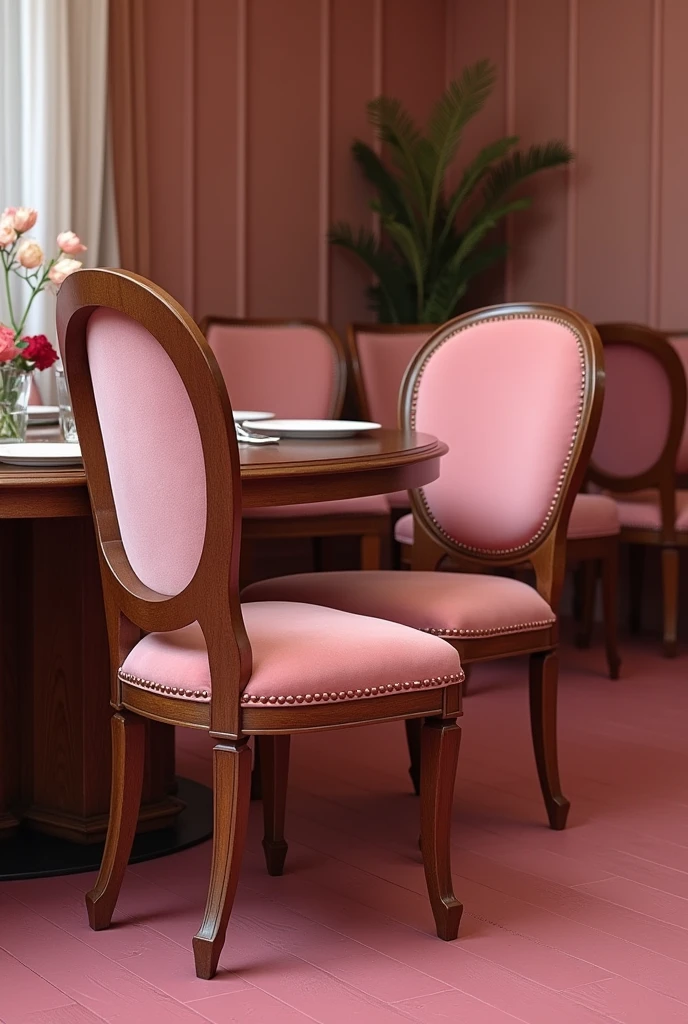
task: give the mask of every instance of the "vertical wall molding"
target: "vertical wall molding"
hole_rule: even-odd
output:
[[[516,67],[517,55],[516,38],[517,0],[506,0],[505,66],[504,75],[505,99],[505,135],[510,136],[516,134]],[[505,299],[510,302],[513,294],[513,283],[514,271],[512,247],[514,236],[514,226],[513,217],[509,216],[506,220],[505,233],[506,242],[510,249],[505,263],[504,278]]]
[[[662,214],[661,193],[661,171],[663,87],[662,79],[663,59],[664,0],[654,0],[653,7],[651,85],[650,158],[649,231],[648,315],[650,326],[658,326],[660,315],[661,289],[661,218]]]
[[[248,0],[238,0],[237,17],[237,45],[236,58],[237,80],[237,132],[236,157],[236,315],[244,318],[247,314],[248,283],[247,278],[247,213],[248,201],[247,184],[248,180],[247,169],[248,152],[247,137],[248,105],[248,13],[247,8]]]
[[[184,50],[184,107],[182,112],[184,144],[182,148],[183,155],[184,205],[183,215],[184,223],[184,232],[187,242],[182,248],[184,291],[184,305],[191,311],[195,311],[196,289],[196,149],[196,119],[195,115],[197,94],[197,49],[196,0],[187,0],[184,10],[185,29]]]
[[[567,140],[570,147],[575,152],[577,143],[578,127],[578,72],[579,50],[579,0],[569,0],[568,49]],[[577,175],[575,160],[567,169],[568,185],[566,219],[566,261],[565,302],[570,307],[574,307],[576,298],[577,218]]]
[[[321,0],[320,45],[320,95],[319,156],[320,160],[319,179],[319,215],[318,308],[318,317],[325,322],[329,321],[330,301],[330,256],[327,236],[330,218],[331,162],[330,152],[332,95],[331,68],[331,0]]]

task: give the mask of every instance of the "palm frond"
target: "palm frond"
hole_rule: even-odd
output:
[[[424,220],[427,212],[427,200],[425,183],[419,160],[419,150],[422,140],[422,135],[412,119],[399,100],[392,97],[380,96],[367,103],[368,117],[379,139],[391,147],[392,157],[402,175],[406,188]],[[421,160],[425,152],[421,147]]]
[[[444,94],[436,104],[431,114],[428,126],[428,137],[436,153],[438,170],[442,177],[455,155],[465,126],[483,107],[494,87],[497,73],[495,65],[489,60],[482,60],[465,68],[460,77],[449,83]]]
[[[384,293],[392,313],[398,316],[396,296],[406,288],[406,280],[402,269],[392,256],[381,248],[377,238],[371,230],[361,227],[355,235],[350,226],[342,221],[331,226],[328,235],[329,242],[352,253],[374,273],[378,280],[379,286]]]
[[[389,212],[399,220],[411,224],[413,220],[409,213],[406,201],[396,178],[386,166],[380,157],[371,147],[361,140],[356,139],[352,145],[352,154],[362,171],[365,178],[377,191],[381,210]]]
[[[451,318],[458,303],[467,289],[467,280],[461,267],[453,267],[447,266],[436,280],[431,292],[422,310],[419,322],[441,324]]]
[[[504,158],[501,162],[492,168],[486,177],[483,189],[483,197],[486,205],[491,205],[499,201],[518,184],[527,178],[546,169],[564,165],[573,160],[574,154],[564,142],[559,140],[553,140],[543,144],[533,145],[524,151],[517,151]]]
[[[425,255],[421,248],[419,239],[415,233],[405,225],[386,218],[382,224],[389,237],[405,258],[413,274],[417,296],[417,305],[416,316],[420,313],[424,299],[424,271]]]
[[[496,160],[503,160],[508,153],[519,140],[518,136],[507,136],[482,148],[470,164],[465,168],[460,182],[447,201],[447,206],[443,229],[440,235],[440,244],[448,234],[463,204],[468,201],[476,188],[489,172],[491,167]]]

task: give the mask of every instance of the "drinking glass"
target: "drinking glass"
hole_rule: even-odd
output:
[[[64,442],[78,442],[78,438],[72,409],[71,398],[62,362],[58,362],[55,367],[55,371],[57,394],[59,409],[59,420]]]

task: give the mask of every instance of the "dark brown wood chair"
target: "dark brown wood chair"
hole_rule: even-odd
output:
[[[339,336],[329,325],[313,320],[265,319],[238,319],[208,316],[199,324],[219,363],[234,409],[268,411],[281,418],[337,419],[341,416],[347,384],[347,356]],[[249,510],[244,513],[243,539],[252,545],[266,539],[283,538],[308,538],[312,540],[314,567],[319,570],[322,565],[322,540],[327,537],[350,536],[360,538],[360,568],[375,569],[381,566],[389,545],[390,523],[388,505],[383,495],[328,501],[324,490],[322,502]]]
[[[235,894],[246,833],[251,768],[250,735],[262,736],[266,861],[271,874],[281,873],[286,852],[283,825],[290,734],[420,716],[423,720],[421,830],[425,873],[438,935],[447,941],[457,937],[461,908],[452,891],[449,831],[458,752],[461,668],[457,652],[443,640],[394,623],[306,605],[262,603],[241,607],[237,588],[242,509],[240,465],[232,412],[217,361],[191,318],[171,297],[137,275],[117,270],[81,270],[67,279],[58,296],[58,329],[85,466],[96,529],[111,657],[111,679],[113,779],[109,827],[100,873],[86,899],[90,925],[98,931],[111,922],[135,832],[142,790],[145,720],[206,730],[213,737],[214,815],[213,855],[205,916],[193,943],[197,976],[208,979],[215,974]]]
[[[564,828],[570,805],[560,789],[557,751],[558,609],[565,571],[567,526],[574,498],[580,489],[600,418],[604,377],[601,343],[594,327],[573,311],[543,304],[517,304],[486,308],[459,317],[437,330],[410,365],[402,390],[402,424],[435,434],[450,446],[438,481],[411,493],[416,527],[412,572],[341,572],[295,575],[253,584],[244,591],[244,600],[282,600],[305,601],[388,618],[449,639],[467,664],[520,655],[530,656],[530,711],[535,758],[549,822],[554,829]],[[536,587],[495,573],[526,562],[534,569]],[[407,725],[413,773],[420,778],[417,728]],[[451,559],[463,572],[435,572],[443,559]]]
[[[643,561],[646,547],[660,548],[663,598],[663,648],[666,656],[671,657],[677,653],[677,634],[680,548],[688,545],[688,490],[677,490],[677,472],[681,469],[679,455],[686,422],[686,377],[681,359],[666,336],[645,326],[634,324],[608,323],[597,326],[604,346],[607,371],[607,390],[601,424],[590,467],[590,481],[616,497],[621,527],[621,542],[630,546],[630,626],[633,633],[640,632],[643,589]]]

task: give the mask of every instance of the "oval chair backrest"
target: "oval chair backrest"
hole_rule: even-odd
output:
[[[225,730],[238,721],[239,681],[250,673],[250,650],[241,618],[238,593],[241,499],[239,459],[231,408],[217,363],[197,327],[180,305],[156,286],[126,271],[82,270],[69,277],[58,294],[58,332],[84,461],[99,543],[111,645],[122,614],[144,631],[173,630],[198,620],[206,637],[211,664],[223,664],[217,694],[226,682],[236,693],[235,705],[220,701],[219,720],[215,718],[216,691],[214,678],[211,714],[215,729]]]
[[[423,525],[447,550],[472,559],[515,563],[533,553],[545,540],[574,499],[571,487],[580,483],[585,458],[598,422],[602,388],[601,347],[594,328],[574,312],[554,306],[526,304],[491,307],[461,316],[438,329],[409,368],[402,395],[405,420],[413,429],[437,435],[449,445],[438,479],[414,493],[414,507]]]
[[[593,481],[611,489],[627,490],[656,485],[667,470],[672,476],[676,468],[681,437],[685,426],[686,396],[686,381],[681,359],[665,335],[641,325],[612,323],[597,326],[605,351],[606,381],[605,401],[599,431],[591,459],[590,472]]]
[[[216,357],[227,386],[233,407],[238,410],[270,411],[278,418],[338,418],[341,414],[346,384],[346,366],[343,347],[339,338],[329,326],[315,321],[239,320],[208,317],[201,324],[201,329]]]
[[[383,427],[394,429],[398,427],[398,411],[400,390],[407,368],[421,347],[427,342],[436,327],[425,325],[374,325],[350,324],[348,331],[349,354],[361,412],[364,419],[381,423]]]
[[[688,379],[688,335],[684,334],[669,334],[668,339],[680,358],[686,378]],[[688,474],[688,414],[687,416],[679,447],[676,464],[676,470],[678,474],[683,475]]]

